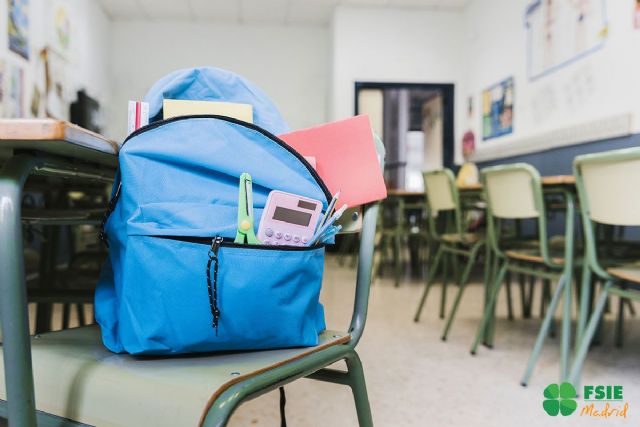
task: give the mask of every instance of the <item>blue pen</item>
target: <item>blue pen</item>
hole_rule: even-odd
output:
[[[329,227],[320,237],[319,240],[320,243],[325,243],[329,241],[333,237],[339,233],[342,228],[342,225],[338,225],[336,226]]]
[[[339,219],[344,212],[347,208],[347,204],[345,204],[335,212],[325,223],[325,224],[320,227],[309,241],[306,246],[311,246],[317,243],[317,241],[322,234],[338,219]]]

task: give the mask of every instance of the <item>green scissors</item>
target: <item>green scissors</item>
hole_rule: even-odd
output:
[[[252,192],[252,180],[251,175],[245,172],[240,175],[238,207],[237,232],[235,240],[235,243],[240,244],[252,244],[257,245],[261,244],[260,240],[256,237],[254,230],[253,201]]]

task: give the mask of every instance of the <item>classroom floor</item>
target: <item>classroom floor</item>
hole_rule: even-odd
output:
[[[491,350],[481,347],[475,357],[470,355],[469,348],[478,324],[482,307],[483,289],[478,282],[468,287],[448,341],[444,343],[439,339],[443,322],[437,315],[440,287],[433,287],[420,323],[413,323],[414,310],[423,288],[421,281],[408,279],[397,289],[390,278],[382,278],[372,289],[367,326],[358,350],[364,365],[374,422],[378,426],[408,427],[413,426],[549,426],[551,422],[564,426],[637,425],[640,418],[640,317],[627,319],[624,348],[620,349],[613,345],[614,313],[608,315],[604,326],[603,343],[591,351],[585,364],[583,384],[624,385],[624,399],[630,403],[628,419],[604,419],[580,417],[576,412],[571,417],[551,419],[542,409],[542,391],[549,383],[557,381],[559,373],[559,339],[551,339],[546,343],[529,386],[523,389],[519,382],[540,324],[537,304],[532,319],[521,320],[519,305],[514,292],[515,321],[507,321],[504,294],[499,302],[495,348]],[[308,380],[300,380],[286,387],[288,425],[293,427],[358,426],[350,390],[345,387]],[[322,297],[326,308],[328,326],[335,329],[346,328],[349,322],[353,301],[354,269],[339,266],[336,258],[329,257]],[[232,418],[231,426],[280,426],[277,391],[242,405]],[[448,303],[452,302],[456,288],[449,286]]]

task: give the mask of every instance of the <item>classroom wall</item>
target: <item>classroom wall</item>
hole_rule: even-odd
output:
[[[72,103],[78,90],[84,88],[89,95],[97,99],[103,107],[109,103],[110,83],[108,72],[108,60],[104,52],[108,52],[110,22],[97,1],[81,0],[30,0],[28,9],[29,25],[28,37],[29,43],[29,58],[26,59],[8,49],[7,21],[8,1],[0,2],[0,49],[0,82],[3,96],[0,102],[0,117],[10,117],[14,112],[10,99],[12,88],[10,80],[15,68],[23,70],[23,89],[21,93],[23,108],[22,117],[32,117],[31,104],[35,88],[43,94],[40,103],[40,111],[34,116],[42,116],[44,112],[44,69],[43,62],[39,57],[39,53],[43,47],[48,46],[55,50],[62,59],[60,63],[64,65],[51,73],[59,73],[64,101]],[[63,45],[57,35],[56,17],[59,9],[63,10],[68,22],[68,45]],[[68,105],[64,105],[62,118],[68,118]]]
[[[640,131],[640,86],[637,79],[640,73],[640,31],[633,28],[634,0],[604,1],[608,32],[600,48],[589,54],[532,81],[527,72],[527,34],[525,26],[525,10],[532,0],[473,0],[464,11],[465,67],[466,93],[461,94],[466,101],[468,96],[473,96],[474,116],[470,122],[462,115],[466,127],[472,129],[476,136],[476,154],[473,159],[482,162],[490,162],[509,156],[503,161],[526,160],[528,153],[591,141],[608,140]],[[514,113],[513,134],[482,142],[482,90],[510,76],[514,76]],[[557,38],[570,40],[572,30],[567,26],[558,26]],[[554,151],[554,155],[569,156],[576,149]],[[582,148],[586,151],[595,148],[606,149],[606,145],[591,144]],[[638,141],[633,138],[627,138],[623,141]],[[597,0],[590,3],[601,5]]]
[[[235,25],[225,25],[214,23],[174,22],[127,22],[115,21],[112,25],[111,54],[110,58],[113,83],[113,101],[109,112],[110,122],[109,134],[120,140],[126,133],[127,101],[131,99],[142,99],[148,88],[162,76],[176,69],[199,66],[215,66],[231,70],[244,76],[260,86],[273,100],[291,127],[296,128],[306,127],[326,121],[330,55],[327,29],[289,26]]]
[[[332,85],[331,118],[340,119],[354,114],[354,82],[359,81],[384,82],[455,83],[455,141],[462,137],[461,117],[464,113],[465,74],[464,65],[464,33],[462,13],[432,10],[352,7],[338,7],[335,11],[331,27],[332,61],[331,81]],[[456,160],[461,161],[460,148],[456,145]]]

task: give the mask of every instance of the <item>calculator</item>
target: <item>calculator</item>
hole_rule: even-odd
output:
[[[258,239],[265,245],[305,246],[313,236],[322,210],[322,202],[317,200],[273,189],[269,194],[266,205],[261,218],[258,231]]]

